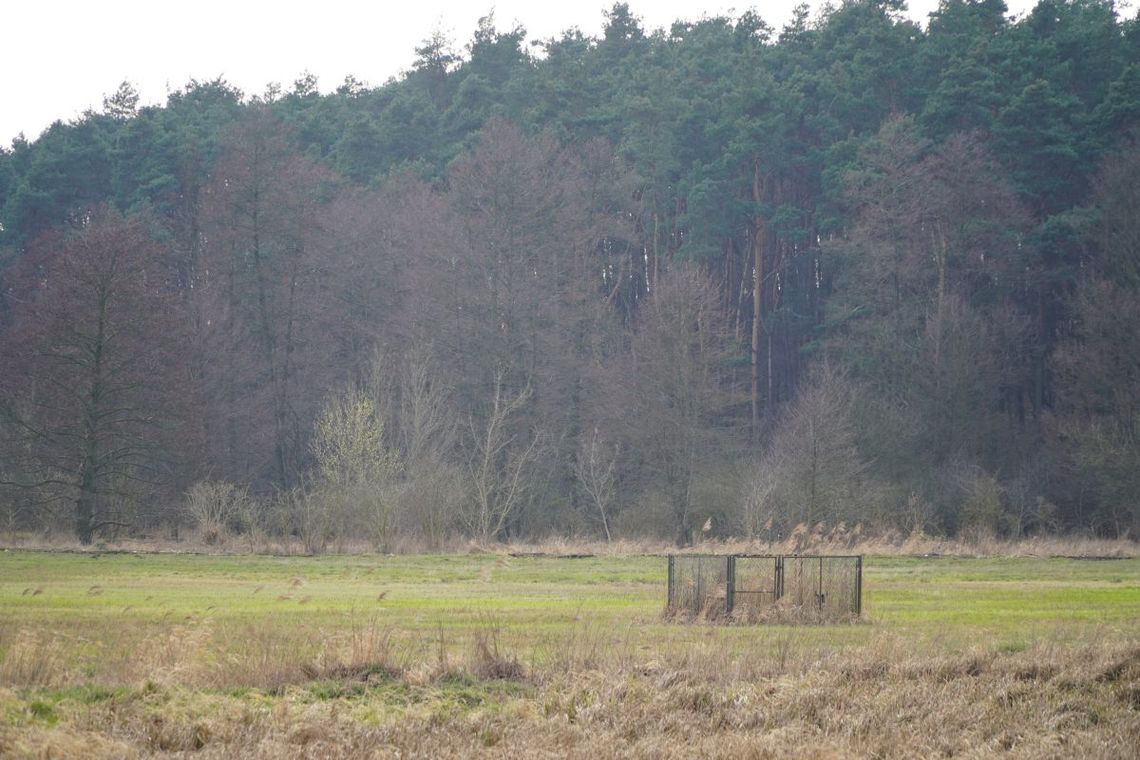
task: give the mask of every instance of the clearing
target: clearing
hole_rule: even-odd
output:
[[[867,557],[863,623],[827,626],[728,626],[663,622],[666,560],[661,556],[513,557],[494,555],[269,557],[0,551],[0,757],[136,757],[193,752],[196,757],[581,756],[881,756],[976,755],[1134,757],[1140,744],[1140,559],[934,558]]]

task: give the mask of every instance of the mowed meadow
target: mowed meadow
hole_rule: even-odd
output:
[[[660,556],[518,556],[484,553],[419,556],[216,556],[146,553],[61,553],[11,550],[0,552],[0,757],[136,757],[189,754],[197,757],[591,756],[678,757],[1010,756],[1131,757],[1140,749],[1140,558],[1096,560],[1039,557],[866,557],[864,620],[855,624],[750,626],[668,622],[664,616],[666,560]]]

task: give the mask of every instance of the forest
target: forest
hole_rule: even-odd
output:
[[[797,529],[1014,538],[1058,532],[1137,537],[1140,524],[1140,23],[1111,0],[1043,0],[1023,18],[1010,18],[1003,0],[943,0],[923,27],[903,17],[901,0],[847,0],[773,30],[755,10],[648,30],[623,2],[610,7],[599,38],[574,31],[531,45],[522,27],[500,28],[488,14],[465,44],[431,33],[403,74],[375,87],[353,78],[324,93],[313,76],[246,95],[222,80],[188,82],[159,106],[143,106],[129,81],[107,95],[101,109],[0,150],[0,526],[8,531],[64,531],[86,544],[114,535],[293,536],[313,552],[364,539],[385,551],[408,539],[433,548],[456,536],[487,542],[541,537],[782,538]]]

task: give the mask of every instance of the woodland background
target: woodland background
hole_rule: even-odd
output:
[[[1026,18],[1009,19],[1002,0],[945,0],[924,29],[902,17],[898,0],[849,0],[774,31],[753,11],[648,30],[619,2],[597,40],[572,31],[533,47],[488,15],[463,47],[437,34],[424,41],[406,74],[375,88],[351,78],[325,94],[311,75],[248,97],[222,81],[190,82],[159,107],[141,107],[129,82],[107,97],[103,108],[0,151],[0,523],[10,531],[69,530],[86,544],[103,536],[198,529],[206,540],[270,534],[298,537],[313,552],[363,537],[384,549],[405,538],[436,546],[454,535],[486,540],[555,536],[784,537],[799,524],[855,533],[893,531],[1008,537],[1063,531],[1136,537],[1140,517],[1140,25],[1108,0],[1042,0]]]

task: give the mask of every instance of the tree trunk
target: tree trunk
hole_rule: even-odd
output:
[[[76,502],[76,515],[75,528],[77,537],[82,545],[90,545],[93,540],[95,529],[96,502],[94,468],[90,462],[84,462],[80,476],[79,493]]]
[[[760,401],[760,378],[761,370],[760,341],[763,324],[762,320],[764,268],[764,244],[765,226],[764,220],[757,210],[753,220],[753,320],[751,338],[751,439],[754,445],[758,442],[761,412]],[[760,170],[760,165],[758,161],[754,164],[753,189],[753,201],[758,204],[763,196],[764,185]]]
[[[101,281],[96,316],[96,334],[92,346],[90,386],[82,428],[83,449],[78,480],[78,494],[76,500],[76,532],[81,544],[88,545],[92,542],[95,530],[97,489],[97,481],[99,466],[99,425],[104,389],[104,350],[106,345],[108,304],[107,284]]]

